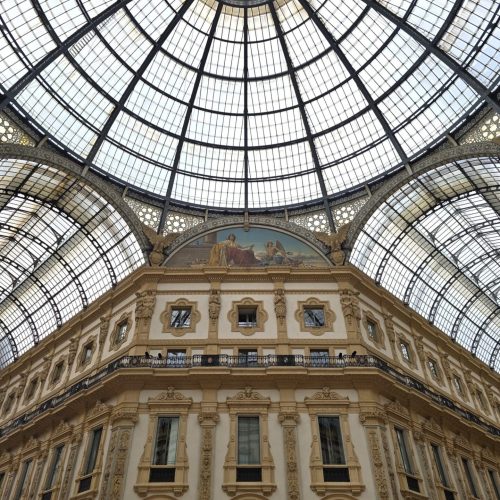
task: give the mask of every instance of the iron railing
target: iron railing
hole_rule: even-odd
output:
[[[500,429],[489,424],[473,413],[458,406],[450,399],[433,391],[420,381],[401,372],[392,367],[385,361],[373,355],[334,356],[272,355],[260,356],[249,354],[233,356],[222,354],[216,355],[199,355],[170,358],[161,358],[148,355],[138,356],[124,356],[113,361],[96,373],[81,380],[72,385],[61,393],[45,401],[32,410],[16,418],[0,429],[0,437],[4,437],[20,427],[29,423],[39,416],[58,407],[75,395],[96,385],[108,376],[118,370],[125,369],[147,368],[171,370],[213,367],[236,369],[240,368],[249,369],[265,369],[277,367],[300,367],[310,369],[317,369],[374,368],[379,369],[404,386],[418,391],[439,405],[447,408],[466,420],[479,426],[491,434],[500,437]]]

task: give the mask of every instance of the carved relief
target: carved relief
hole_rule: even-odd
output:
[[[77,434],[76,440],[72,443],[67,464],[65,473],[62,482],[61,487],[60,498],[69,498],[70,490],[70,485],[72,482],[80,445],[81,443],[81,434]]]
[[[136,303],[135,316],[136,320],[143,320],[147,321],[151,320],[156,300],[156,290],[147,290],[145,291],[135,293],[137,298]]]
[[[299,419],[298,413],[289,411],[282,411],[279,415],[279,421],[283,426],[285,454],[286,458],[286,468],[288,499],[291,500],[299,500],[300,496],[297,457],[297,453],[296,426]]]
[[[71,338],[69,342],[68,353],[68,369],[70,370],[73,365],[76,356],[78,345],[78,339],[74,338]]]
[[[345,265],[345,252],[342,248],[343,244],[346,240],[348,231],[351,223],[347,223],[339,228],[337,233],[331,233],[331,234],[319,232],[315,232],[314,235],[317,239],[329,247],[329,252],[328,256],[333,263],[337,266]]]
[[[212,322],[216,322],[219,317],[221,306],[220,290],[215,288],[211,288],[209,298],[209,317]]]
[[[395,469],[393,466],[391,459],[391,455],[388,440],[386,426],[382,426],[380,430],[380,434],[381,436],[385,459],[388,469],[389,476],[392,493],[394,499],[397,499],[398,497],[396,482]]]
[[[214,429],[219,420],[218,414],[214,412],[203,412],[198,415],[198,419],[202,428],[200,475],[199,477],[198,496],[198,500],[211,500],[212,484],[212,480],[214,445]]]
[[[274,307],[277,320],[279,326],[282,327],[284,326],[286,318],[286,305],[285,292],[283,288],[277,288],[274,292]]]
[[[106,339],[108,335],[110,322],[110,316],[103,316],[100,318],[99,333],[98,341],[99,345],[99,354],[101,354],[103,350]]]
[[[355,331],[359,331],[359,323],[361,319],[361,316],[359,304],[359,292],[355,292],[350,290],[340,290],[340,301],[343,313],[346,323],[348,330]]]
[[[151,245],[152,249],[149,255],[149,259],[151,266],[161,266],[165,259],[165,255],[164,250],[169,247],[172,243],[179,235],[178,233],[170,233],[167,235],[161,235],[157,234],[154,230],[147,226],[143,224],[143,230]]]
[[[383,461],[377,434],[377,430],[373,429],[368,432],[368,438],[370,449],[377,494],[381,500],[385,500],[389,498],[389,494],[385,472],[384,462]]]
[[[328,387],[323,387],[321,391],[314,393],[312,397],[306,397],[304,401],[324,400],[347,401],[350,399],[346,396],[342,396]]]

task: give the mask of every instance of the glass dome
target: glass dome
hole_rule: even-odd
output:
[[[273,2],[257,0],[187,0],[51,1],[9,0],[0,3],[1,109],[10,107],[49,141],[86,166],[126,185],[174,204],[240,210],[293,206],[312,201],[322,201],[398,170],[444,139],[484,103],[499,111],[494,92],[499,83],[499,52],[498,3],[492,0],[439,1],[429,0],[282,0]]]

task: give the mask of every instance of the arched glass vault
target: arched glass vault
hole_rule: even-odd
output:
[[[132,271],[144,263],[143,253],[137,240],[125,221],[109,202],[82,180],[55,168],[35,162],[17,159],[1,159],[0,164],[0,367],[11,362],[93,301]]]
[[[138,0],[59,2],[21,0],[0,5],[1,34],[0,110],[9,107],[47,137],[56,146],[84,165],[124,184],[164,200],[162,224],[171,204],[244,211],[298,205],[315,200],[320,202],[398,170],[444,139],[482,104],[500,110],[495,94],[499,81],[499,5],[493,0],[390,1],[360,0],[283,0],[271,2],[195,0]]]
[[[453,161],[414,178],[385,199],[372,214],[358,235],[351,254],[350,261],[483,361],[498,371],[500,367],[500,213],[500,160],[497,156]]]

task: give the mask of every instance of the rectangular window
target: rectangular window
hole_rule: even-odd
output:
[[[32,399],[35,394],[36,389],[38,382],[38,378],[34,378],[36,379],[31,380],[29,386],[28,385],[28,390],[26,396],[26,401],[28,401]]]
[[[367,330],[369,338],[374,341],[377,341],[378,339],[377,325],[373,321],[367,320]]]
[[[463,396],[463,388],[461,379],[457,376],[456,375],[453,377],[453,381],[457,392],[460,396]]]
[[[411,361],[409,346],[406,342],[402,341],[400,341],[400,349],[403,359],[409,362]]]
[[[28,460],[23,463],[15,494],[12,500],[20,500],[20,499],[24,492],[26,480],[29,474],[30,468],[31,468],[32,460]]]
[[[3,414],[4,413],[8,413],[12,408],[14,403],[14,395],[12,392],[7,398],[4,408]]]
[[[346,464],[341,431],[340,418],[337,416],[318,416],[319,433],[323,463],[325,467],[323,469],[323,477],[325,482],[350,482],[349,471],[347,467],[337,467]]]
[[[184,349],[169,349],[167,352],[167,364],[171,365],[175,365],[184,366],[184,365],[186,361],[186,350]]]
[[[117,344],[123,342],[125,339],[128,327],[128,321],[124,321],[119,324],[117,328],[116,337],[115,341]]]
[[[432,378],[436,380],[439,379],[439,373],[436,361],[431,358],[428,358],[427,362],[428,364],[429,370],[431,374]]]
[[[238,423],[237,454],[238,466],[236,470],[236,481],[251,482],[260,482],[262,479],[262,470],[260,466],[260,422],[258,416],[238,416]]]
[[[83,479],[80,480],[78,491],[79,493],[90,489],[92,480],[92,474],[94,470],[96,465],[98,452],[100,444],[102,433],[102,428],[98,428],[93,430],[90,437],[90,441],[84,468],[83,471]]]
[[[447,477],[442,459],[440,449],[437,445],[431,444],[432,451],[435,464],[437,469],[441,484],[445,487],[449,487],[449,485]]]
[[[323,307],[315,306],[317,307],[304,307],[304,325],[310,328],[321,327],[325,326],[325,316]]]
[[[311,362],[312,366],[328,366],[329,360],[329,351],[327,350],[315,349],[311,349],[310,352]]]
[[[60,445],[55,448],[53,452],[53,456],[51,461],[46,480],[45,485],[44,491],[52,490],[54,486],[57,479],[59,469],[62,456],[63,448],[64,450],[64,445]],[[43,499],[49,499],[50,497],[44,496]]]
[[[400,428],[395,428],[396,436],[402,462],[404,470],[407,474],[413,474],[413,471],[409,453],[407,444],[406,439],[406,435],[404,430]]]
[[[170,326],[176,328],[189,328],[191,325],[191,315],[192,311],[191,307],[175,307],[171,309],[171,317]]]
[[[471,493],[473,497],[478,497],[478,493],[476,485],[474,480],[472,471],[471,469],[469,460],[465,458],[462,458],[462,462],[465,473],[469,487]]]
[[[488,469],[488,474],[491,484],[493,490],[495,494],[497,500],[500,500],[500,492],[497,481],[496,473],[494,470]]]
[[[178,437],[179,417],[174,416],[172,417],[159,417],[157,427],[155,446],[153,458],[153,465],[173,465],[176,463],[177,443]]]
[[[238,364],[246,366],[251,365],[256,365],[258,361],[258,351],[254,349],[239,349],[238,354]]]
[[[88,364],[91,360],[93,352],[93,343],[88,343],[90,344],[85,345],[83,349],[82,364]]]
[[[257,307],[238,307],[238,327],[257,327]]]
[[[482,391],[478,390],[476,390],[476,393],[478,401],[480,405],[483,410],[486,410],[486,405]]]
[[[52,377],[52,382],[54,383],[58,382],[61,378],[63,371],[64,363],[62,360],[55,365]]]

